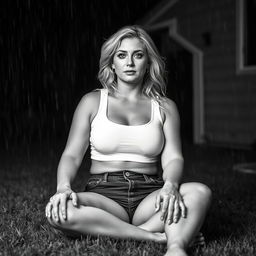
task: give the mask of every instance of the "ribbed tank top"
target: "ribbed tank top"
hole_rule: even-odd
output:
[[[157,156],[161,153],[164,143],[163,123],[160,112],[158,101],[151,100],[151,120],[145,124],[139,125],[134,125],[130,126],[116,123],[108,119],[107,115],[108,93],[108,89],[100,89],[101,92],[99,108],[97,113],[91,124],[90,142],[91,150],[91,159],[101,161],[127,161],[147,163],[157,162]]]

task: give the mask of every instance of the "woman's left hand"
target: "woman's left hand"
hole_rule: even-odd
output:
[[[181,216],[185,218],[186,216],[186,208],[184,204],[183,199],[179,192],[177,187],[173,184],[170,182],[165,182],[165,183],[163,187],[159,192],[156,197],[155,207],[156,207],[155,211],[157,212],[161,209],[161,214],[160,216],[161,220],[170,225],[172,223],[177,223]]]

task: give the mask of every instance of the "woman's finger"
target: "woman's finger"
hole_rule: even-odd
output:
[[[169,226],[172,222],[172,221],[174,206],[175,196],[173,195],[172,194],[169,200],[168,211],[168,213],[166,223],[168,223]]]
[[[70,195],[70,199],[72,199],[72,202],[75,207],[78,205],[78,201],[77,194],[74,192],[73,191]]]
[[[175,200],[174,204],[173,217],[173,222],[176,223],[178,222],[180,210],[178,200]]]
[[[45,214],[47,218],[51,218],[52,216],[51,217],[52,203],[50,202],[48,202],[45,209]]]
[[[160,205],[161,199],[159,194],[157,194],[155,202],[155,212],[159,211],[160,207]]]
[[[162,206],[161,215],[160,219],[163,221],[165,218],[169,203],[169,198],[166,194],[164,197],[163,195],[163,199]]]
[[[45,208],[45,216],[48,217],[48,206],[49,202],[48,202]]]
[[[60,202],[59,209],[64,220],[66,220],[67,213],[66,209],[67,205],[67,194],[63,193],[65,194],[62,194],[60,198]]]
[[[179,205],[181,210],[181,216],[184,218],[186,218],[186,212],[187,210],[185,205],[182,199],[179,201]]]
[[[59,220],[59,206],[60,200],[59,195],[57,198],[56,196],[53,202],[52,201],[53,206],[52,210],[53,218],[56,219],[54,220],[58,222]]]

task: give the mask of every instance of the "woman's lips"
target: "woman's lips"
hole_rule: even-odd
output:
[[[132,75],[136,73],[136,71],[132,70],[128,71],[124,71],[125,74]]]

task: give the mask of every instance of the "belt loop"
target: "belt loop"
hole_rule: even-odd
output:
[[[106,172],[104,173],[103,182],[107,182],[108,180],[108,174],[110,173]]]

